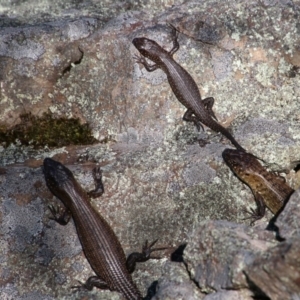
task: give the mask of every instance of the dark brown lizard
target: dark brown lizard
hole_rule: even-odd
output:
[[[252,210],[251,215],[253,219],[252,223],[261,218],[265,215],[265,208],[267,207],[273,214],[277,214],[289,198],[294,191],[293,189],[288,186],[283,178],[271,172],[268,172],[252,154],[234,149],[225,149],[222,154],[223,157],[226,163],[239,179],[248,185],[251,189],[254,195],[257,206],[256,210]]]
[[[173,59],[173,54],[179,49],[178,36],[178,31],[172,26],[173,42],[173,47],[169,52],[164,49],[154,41],[144,37],[134,38],[132,42],[142,56],[136,57],[137,62],[143,64],[147,71],[151,72],[159,68],[163,70],[166,74],[170,85],[176,97],[187,109],[183,117],[184,121],[194,122],[199,131],[202,123],[218,133],[219,132],[229,139],[236,148],[245,151],[245,150],[235,139],[230,133],[230,132],[213,119],[217,119],[216,118],[212,108],[214,101],[213,97],[206,98],[202,100],[199,90],[194,80],[188,72],[183,68]],[[145,56],[156,64],[151,65],[145,60]]]
[[[101,289],[108,289],[122,293],[126,299],[142,299],[141,293],[134,284],[130,273],[134,270],[136,262],[142,262],[147,261],[150,257],[151,252],[167,248],[152,248],[156,241],[148,245],[148,242],[144,245],[142,253],[133,253],[126,259],[124,252],[120,243],[113,230],[107,222],[90,204],[89,197],[99,196],[103,193],[102,176],[100,168],[93,169],[93,175],[96,185],[96,189],[90,193],[86,193],[76,180],[70,170],[60,163],[50,158],[45,158],[43,165],[43,170],[47,186],[52,193],[62,201],[66,208],[64,214],[58,214],[58,210],[50,206],[54,220],[63,225],[67,224],[72,215],[78,235],[85,255],[96,275],[91,277],[83,284],[75,288],[84,288],[90,290],[95,286]]]

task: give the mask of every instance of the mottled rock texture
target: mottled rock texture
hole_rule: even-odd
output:
[[[98,141],[90,145],[76,145],[69,143],[59,147],[50,147],[46,144],[35,147],[34,141],[22,144],[19,139],[9,145],[4,137],[0,142],[1,262],[0,297],[10,299],[119,299],[120,295],[105,291],[75,293],[69,288],[93,274],[84,257],[73,225],[62,228],[49,219],[50,213],[47,207],[50,203],[58,203],[46,187],[40,166],[44,157],[52,157],[67,165],[86,189],[92,189],[91,169],[97,164],[102,167],[105,189],[103,197],[93,200],[93,204],[112,226],[127,253],[140,249],[145,240],[159,239],[158,245],[174,247],[163,254],[163,260],[155,260],[139,266],[133,277],[145,296],[150,285],[157,286],[158,296],[166,299],[173,283],[178,286],[176,298],[187,288],[191,300],[202,291],[207,292],[217,291],[213,299],[229,299],[223,288],[242,288],[239,295],[232,295],[232,299],[251,294],[238,254],[244,260],[249,244],[254,247],[248,257],[251,262],[265,258],[256,258],[257,250],[251,241],[261,240],[260,234],[267,237],[261,251],[278,246],[275,238],[262,230],[273,215],[269,214],[253,229],[249,229],[243,208],[255,207],[252,194],[230,171],[222,160],[221,153],[230,143],[220,135],[206,128],[204,132],[198,132],[193,125],[181,120],[185,110],[172,93],[164,73],[160,70],[149,73],[132,58],[138,53],[131,42],[133,38],[143,36],[153,39],[168,50],[172,45],[168,23],[175,25],[182,32],[179,36],[180,50],[173,56],[194,78],[203,97],[215,97],[214,111],[220,123],[230,131],[244,148],[268,162],[272,170],[288,170],[287,181],[295,190],[299,185],[298,161],[300,150],[299,120],[300,90],[299,86],[300,42],[299,1],[213,1],[75,1],[33,1],[0,1],[0,132],[12,132],[21,122],[21,115],[30,113],[38,118],[49,112],[55,118],[79,119],[82,125],[89,124],[92,136]],[[173,277],[169,279],[163,272],[184,273],[185,266],[173,267],[166,265],[171,253],[181,244],[187,243],[186,253],[195,252],[192,236],[202,228],[213,226],[222,234],[222,223],[227,230],[233,230],[221,255],[221,248],[206,248],[217,242],[212,234],[202,243],[199,252],[208,251],[211,257],[220,258],[214,263],[190,256],[188,263],[188,270],[179,283]],[[241,255],[231,244],[233,240],[243,244]],[[191,276],[201,288],[187,279]],[[210,271],[215,266],[218,273]],[[235,236],[242,231],[244,236]]]

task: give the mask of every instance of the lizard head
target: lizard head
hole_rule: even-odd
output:
[[[50,158],[45,158],[43,163],[43,167],[42,168],[47,186],[51,192],[53,194],[57,197],[61,199],[63,197],[65,197],[66,191],[70,190],[71,189],[67,187],[69,186],[73,187],[72,186],[76,181],[71,171],[62,164]]]
[[[222,154],[223,158],[226,163],[235,174],[241,179],[247,182],[247,177],[248,177],[253,174],[258,170],[262,169],[263,168],[255,157],[255,156],[250,153],[235,149],[225,149]]]
[[[166,52],[167,53],[161,46],[154,41],[153,40],[142,37],[140,38],[134,38],[132,42],[139,52],[145,57],[155,62],[159,60],[159,58],[162,54]]]

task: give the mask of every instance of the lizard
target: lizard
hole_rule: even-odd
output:
[[[173,48],[169,51],[164,50],[159,44],[152,40],[144,37],[140,37],[134,38],[132,42],[139,52],[141,56],[135,56],[136,61],[141,64],[150,72],[157,70],[159,68],[165,72],[169,83],[173,92],[177,98],[187,109],[183,117],[183,121],[193,122],[199,131],[201,126],[203,129],[202,123],[217,132],[221,133],[230,140],[233,145],[239,150],[246,151],[235,139],[227,129],[222,126],[216,121],[216,117],[212,109],[214,102],[214,98],[210,97],[202,99],[197,85],[191,75],[173,59],[173,55],[179,49],[178,32],[175,27],[172,26]],[[145,58],[150,59],[154,64],[149,64]]]
[[[250,214],[253,221],[250,223],[252,224],[257,220],[262,218],[265,214],[266,206],[273,214],[277,214],[283,207],[291,195],[295,190],[287,185],[284,179],[273,172],[269,172],[252,154],[235,149],[225,149],[222,154],[223,158],[226,163],[239,179],[248,185],[252,191],[253,195],[254,195],[257,206],[256,210],[251,210]]]
[[[95,286],[101,289],[108,289],[122,293],[127,300],[138,299],[142,299],[141,294],[132,279],[131,274],[135,268],[136,262],[143,262],[151,259],[150,254],[154,251],[163,250],[167,248],[152,248],[157,240],[149,244],[146,240],[141,253],[135,252],[128,256],[127,261],[122,247],[116,235],[108,223],[91,205],[89,199],[91,197],[99,197],[104,191],[102,180],[102,172],[99,167],[93,168],[93,176],[96,188],[92,191],[88,193],[84,190],[76,180],[72,172],[62,164],[50,158],[45,158],[43,164],[43,171],[46,183],[51,193],[61,200],[66,208],[63,213],[59,213],[59,209],[49,206],[53,215],[52,219],[62,225],[66,225],[72,216],[74,221],[75,227],[85,255],[96,275],[89,277],[85,283],[74,287],[91,290]]]

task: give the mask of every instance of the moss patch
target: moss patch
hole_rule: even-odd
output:
[[[19,142],[23,145],[32,145],[36,148],[40,148],[45,146],[54,147],[60,147],[70,145],[83,145],[92,144],[98,141],[91,135],[91,130],[88,124],[80,124],[79,118],[72,118],[68,119],[64,117],[60,118],[53,118],[51,113],[47,112],[41,117],[34,116],[30,113],[27,113],[20,115],[21,123],[8,130],[4,126],[0,127],[0,145],[6,147],[13,143]]]

